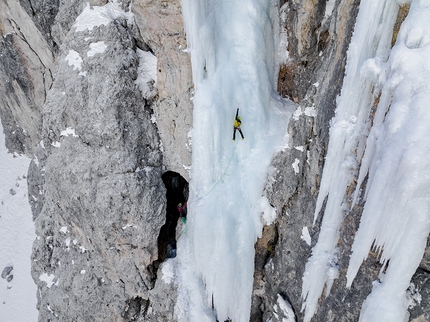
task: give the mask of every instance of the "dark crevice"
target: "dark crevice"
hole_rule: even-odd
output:
[[[126,307],[122,315],[124,319],[124,321],[135,321],[137,320],[139,316],[141,316],[145,314],[149,303],[149,301],[142,298],[138,296],[135,297],[130,299],[126,301]]]
[[[178,173],[171,171],[167,171],[161,176],[167,191],[166,194],[167,201],[166,214],[166,223],[161,227],[157,242],[158,242],[158,265],[167,258],[176,257],[176,230],[178,219],[181,217],[186,217],[186,204],[188,197],[189,186],[187,181]],[[181,204],[182,208],[178,208]]]

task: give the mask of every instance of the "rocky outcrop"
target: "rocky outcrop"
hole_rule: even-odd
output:
[[[173,6],[171,31],[161,36],[151,26],[140,26],[141,34],[134,20],[140,12],[128,0],[118,4],[106,1],[56,1],[48,3],[36,0],[0,1],[2,43],[0,49],[2,56],[0,94],[8,99],[0,103],[1,118],[6,132],[8,150],[34,156],[28,175],[30,201],[36,226],[37,239],[34,244],[32,275],[39,289],[38,296],[39,321],[66,321],[85,320],[133,321],[143,319],[146,314],[149,320],[166,320],[174,292],[172,286],[157,278],[158,260],[158,237],[166,219],[166,190],[162,180],[162,174],[166,166],[189,175],[183,165],[189,166],[191,152],[188,144],[191,121],[190,95],[191,85],[189,57],[178,46],[185,44],[179,5]],[[160,57],[158,70],[159,92],[153,89],[156,79],[138,79],[139,69],[151,65],[146,59],[145,50],[151,57],[155,53]],[[91,25],[74,25],[78,16],[83,13],[94,15]],[[161,146],[160,135],[169,133],[172,121],[178,123],[174,129],[174,137]],[[150,24],[160,23],[166,17],[163,11],[161,16],[154,16]],[[180,104],[180,111],[168,114],[165,109]],[[155,103],[163,109],[155,123]],[[146,81],[151,95],[140,90]],[[110,5],[109,12],[101,11],[103,5]]]
[[[44,184],[38,188],[40,192],[34,199],[44,200],[36,219],[36,232],[38,236],[33,249],[33,277],[39,288],[39,304],[40,320],[55,320],[64,321],[101,319],[113,321],[132,320],[142,313],[148,300],[148,292],[153,288],[156,276],[152,263],[157,259],[157,237],[164,220],[165,206],[165,190],[161,178],[162,160],[157,129],[151,121],[151,109],[136,85],[139,56],[126,19],[119,17],[108,23],[83,30],[73,27],[65,38],[60,48],[52,87],[48,94],[43,113],[43,144],[39,149],[32,176],[44,176]]]

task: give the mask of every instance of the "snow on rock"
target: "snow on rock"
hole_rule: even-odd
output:
[[[49,288],[57,282],[57,281],[54,274],[50,274],[44,273],[39,276],[39,280],[46,283],[47,288]]]
[[[73,137],[78,137],[80,136],[76,135],[75,131],[76,130],[70,127],[67,127],[66,130],[61,131],[61,136],[69,136],[71,135]]]
[[[87,56],[90,57],[94,56],[94,55],[103,53],[107,48],[107,46],[104,41],[98,41],[100,42],[92,43],[89,46],[90,48],[88,52],[87,51]]]
[[[136,52],[139,58],[138,77],[135,82],[138,86],[144,98],[149,99],[153,98],[157,93],[157,60],[156,56],[149,52],[138,49],[137,48]]]
[[[311,237],[309,233],[308,227],[303,227],[301,236],[300,238],[306,242],[310,247],[311,245]]]
[[[325,14],[324,13],[324,18],[326,19],[330,16],[331,16],[332,13],[335,5],[335,0],[327,0]]]
[[[62,227],[61,228],[59,231],[64,234],[66,234],[68,231],[68,227],[66,226]]]
[[[107,25],[114,20],[120,18],[124,18],[128,20],[132,25],[134,17],[131,12],[127,13],[122,9],[117,1],[112,1],[103,6],[92,6],[88,3],[83,11],[76,19],[74,26],[76,32],[84,31],[87,30],[91,31],[95,27],[103,25]]]
[[[315,106],[309,106],[304,108],[304,109],[300,106],[298,106],[295,111],[293,115],[293,119],[295,120],[299,120],[299,117],[302,115],[313,117],[317,116]]]
[[[275,221],[276,219],[276,209],[270,205],[269,201],[268,201],[267,197],[263,196],[260,198],[259,209],[262,219],[265,225],[269,225]]]
[[[296,322],[296,320],[294,312],[292,307],[290,303],[286,300],[279,294],[277,294],[277,302],[274,307],[275,312],[277,312],[279,317],[279,314],[281,314],[282,320],[279,321],[286,322]],[[280,310],[279,312],[278,310],[278,306]]]
[[[61,143],[57,141],[53,141],[51,144],[51,146],[58,148],[62,147],[61,146]]]
[[[76,70],[81,71],[82,67],[81,66],[83,61],[78,52],[74,51],[75,50],[70,49],[68,54],[65,58],[65,59],[71,67],[72,66],[73,66],[73,70],[78,69]]]
[[[170,259],[162,263],[161,268],[162,276],[162,280],[167,284],[171,284],[175,277],[175,259]]]
[[[292,165],[293,169],[296,175],[297,174],[300,172],[299,166],[300,162],[300,160],[296,158],[295,158],[295,160],[293,164]]]

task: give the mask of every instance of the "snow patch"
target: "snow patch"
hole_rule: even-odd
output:
[[[329,17],[332,13],[335,5],[336,0],[327,0],[326,4],[326,8],[324,17],[325,19]]]
[[[315,106],[305,107],[303,110],[301,106],[298,106],[293,115],[293,119],[295,120],[299,120],[299,117],[302,115],[313,117],[316,117],[317,113]]]
[[[59,231],[64,234],[66,234],[68,231],[68,227],[66,226],[62,227],[61,227]]]
[[[81,14],[77,17],[74,25],[76,33],[77,32],[88,30],[90,31],[94,28],[102,25],[106,26],[111,22],[117,19],[122,18],[126,19],[130,25],[134,23],[134,15],[130,12],[127,13],[121,9],[120,4],[115,1],[112,1],[103,6],[95,6],[91,7],[88,3]]]
[[[71,240],[70,237],[67,237],[64,242],[66,246],[66,250],[69,251],[70,251],[70,244]]]
[[[98,41],[100,42],[92,43],[89,45],[90,49],[87,53],[87,56],[90,57],[94,56],[96,54],[100,54],[104,52],[107,48],[107,45],[103,42],[105,41]]]
[[[290,303],[286,300],[279,294],[277,294],[277,304],[281,310],[283,315],[282,320],[282,322],[296,322],[296,320],[294,312],[292,307]],[[277,313],[277,307],[275,304],[275,310]]]
[[[69,52],[65,58],[66,61],[68,62],[69,66],[73,66],[73,70],[78,69],[76,70],[81,71],[82,67],[81,66],[83,61],[78,52],[75,51],[71,49],[70,48]]]
[[[417,287],[416,288],[414,283],[410,283],[410,285],[406,292],[406,295],[408,303],[408,310],[412,309],[416,306],[421,304],[422,298],[421,293],[420,295],[419,290]]]
[[[135,80],[135,84],[138,85],[143,97],[147,99],[153,98],[157,93],[157,60],[156,56],[149,52],[141,50],[137,48],[136,52],[139,58],[138,75],[137,79]]]
[[[266,196],[262,196],[260,199],[259,206],[259,211],[261,215],[262,220],[265,225],[269,225],[275,221],[277,216],[276,211],[276,209],[270,205],[269,201]]]
[[[301,236],[300,238],[306,242],[310,247],[311,245],[311,237],[309,233],[308,227],[303,227]]]
[[[28,192],[27,185],[23,179],[26,177],[31,159],[23,155],[9,153],[4,144],[5,138],[2,125],[0,121],[0,187],[0,231],[0,272],[7,266],[13,267],[13,279],[9,282],[5,279],[0,279],[0,321],[37,321],[38,313],[36,307],[37,301],[36,297],[37,287],[31,276],[31,255],[33,242],[37,238],[30,206],[28,200]],[[14,194],[11,196],[11,186]],[[37,163],[37,159],[32,162]]]
[[[299,168],[300,160],[296,158],[295,159],[295,160],[293,164],[292,165],[293,169],[296,175],[297,174],[300,172]]]
[[[70,135],[74,137],[78,137],[80,136],[76,135],[75,131],[76,130],[70,127],[67,127],[66,130],[61,131],[60,136],[70,136]]]
[[[121,228],[124,230],[126,230],[126,228],[131,227],[135,227],[133,228],[137,227],[131,224],[127,224]]]
[[[176,260],[174,259],[170,259],[162,263],[161,271],[162,273],[162,280],[167,284],[171,284],[173,281],[175,277],[175,266]]]
[[[151,122],[154,124],[158,123],[157,122],[156,116],[154,112],[151,116]]]
[[[54,282],[55,278],[55,276],[54,274],[50,274],[44,273],[39,276],[39,280],[46,283],[47,288],[49,288],[57,282]]]

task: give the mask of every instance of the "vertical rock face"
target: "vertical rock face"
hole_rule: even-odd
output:
[[[59,51],[53,85],[48,95],[43,112],[43,144],[37,154],[38,166],[31,169],[33,177],[44,177],[44,185],[39,187],[40,193],[35,199],[44,200],[36,220],[36,230],[38,237],[33,250],[33,277],[39,287],[39,302],[40,320],[54,319],[61,321],[86,320],[107,320],[114,321],[131,320],[144,313],[149,291],[153,287],[156,276],[152,264],[157,258],[157,239],[165,211],[165,190],[161,179],[162,159],[157,131],[151,120],[151,110],[135,83],[139,61],[131,29],[126,19],[119,17],[110,22],[84,30],[73,27],[64,39]]]
[[[136,16],[136,21],[143,39],[156,56],[158,61],[157,69],[158,97],[152,105],[156,116],[159,132],[164,149],[164,163],[168,169],[180,173],[185,179],[189,180],[188,170],[191,163],[191,141],[192,107],[191,97],[193,88],[190,59],[186,51],[186,43],[180,1],[176,0],[170,1],[163,1],[159,0],[153,1],[146,0],[133,2],[132,9]]]
[[[41,112],[48,91],[52,83],[52,73],[54,66],[54,58],[48,42],[27,13],[20,5],[18,1],[5,0],[0,2],[0,33],[2,37],[0,45],[0,95],[2,99],[0,103],[0,114],[6,137],[6,145],[9,150],[21,153],[26,153],[31,156],[41,137]]]
[[[166,284],[160,278],[156,285],[158,250],[157,240],[166,215],[166,191],[161,177],[166,166],[188,176],[184,165],[189,166],[191,149],[188,144],[192,113],[190,97],[192,84],[189,58],[185,52],[185,41],[179,3],[170,3],[172,11],[165,11],[167,5],[160,3],[145,13],[153,16],[152,25],[141,25],[139,31],[133,19],[142,20],[140,9],[129,1],[115,2],[91,0],[89,4],[82,0],[45,2],[34,0],[10,1],[0,1],[1,34],[0,95],[5,98],[0,104],[1,117],[6,133],[8,150],[35,156],[29,168],[29,193],[38,237],[34,244],[32,275],[39,288],[38,297],[39,320],[76,321],[136,321],[144,318],[163,321],[172,314],[170,305],[175,293],[173,284]],[[139,79],[139,70],[150,65],[142,53],[149,50],[159,56],[158,81],[158,95],[143,93],[140,85],[151,87],[156,79]],[[82,12],[93,15],[89,20],[93,25],[73,25]],[[168,32],[160,35],[154,27],[166,21],[170,19]],[[108,13],[100,8],[105,5],[110,6]],[[154,109],[159,123],[154,122]]]

